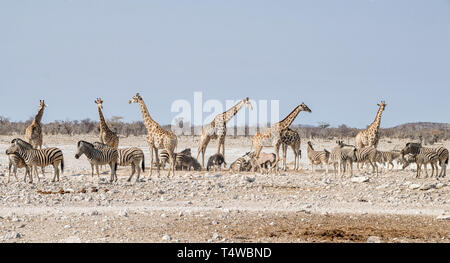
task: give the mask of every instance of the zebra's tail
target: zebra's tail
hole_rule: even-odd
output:
[[[142,171],[145,172],[145,156],[143,156],[142,163],[141,162]]]
[[[61,162],[61,172],[63,175],[64,171],[64,159],[62,159]]]

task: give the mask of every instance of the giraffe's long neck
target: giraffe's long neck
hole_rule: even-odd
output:
[[[109,129],[106,123],[100,107],[98,107],[98,110],[100,122],[100,128],[102,131],[106,131],[109,130]]]
[[[376,115],[375,119],[370,126],[373,129],[378,130],[380,126],[382,113],[383,111],[384,110],[380,107]]]
[[[226,123],[234,117],[239,111],[243,106],[245,102],[243,100],[231,108],[227,111],[218,116],[221,119]]]
[[[152,131],[151,130],[159,125],[157,122],[152,119],[146,106],[144,101],[140,99],[139,104],[142,115],[144,123],[148,132]]]
[[[279,122],[273,125],[277,125],[280,130],[283,130],[288,128],[292,123],[298,115],[301,110],[302,109],[300,105],[296,107],[286,118]]]
[[[38,111],[38,112],[35,117],[33,121],[34,124],[40,124],[43,116],[44,111],[44,107],[41,107]]]

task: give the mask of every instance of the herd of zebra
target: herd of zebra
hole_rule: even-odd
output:
[[[449,150],[441,146],[436,148],[422,147],[421,143],[408,142],[402,150],[398,151],[379,151],[376,147],[372,146],[358,148],[352,145],[348,145],[341,141],[337,141],[337,146],[333,148],[330,152],[325,149],[321,151],[314,150],[312,143],[308,142],[307,154],[310,162],[312,171],[314,172],[314,165],[325,165],[326,169],[326,173],[328,173],[328,166],[332,164],[334,168],[334,173],[343,176],[347,169],[347,173],[352,177],[353,167],[353,163],[357,163],[358,170],[361,163],[363,167],[366,164],[372,166],[372,173],[376,173],[377,177],[379,172],[377,163],[383,165],[387,170],[395,168],[394,161],[402,165],[403,170],[412,163],[417,164],[417,171],[416,178],[420,177],[421,169],[424,166],[426,177],[428,177],[427,164],[430,164],[432,168],[431,176],[436,175],[436,177],[445,177],[449,158]],[[438,171],[437,162],[441,166],[441,170],[438,175]]]
[[[329,166],[333,165],[334,173],[343,177],[346,172],[351,176],[353,172],[353,163],[356,163],[359,169],[360,164],[372,167],[372,172],[378,174],[378,164],[383,165],[388,170],[394,168],[394,160],[405,168],[411,163],[417,163],[417,173],[416,177],[420,177],[421,167],[424,166],[426,176],[428,177],[427,164],[431,164],[432,170],[431,176],[445,177],[449,156],[449,151],[443,147],[432,148],[424,147],[419,143],[408,143],[401,151],[379,151],[373,146],[361,148],[346,144],[339,140],[331,152],[325,149],[321,151],[316,151],[311,141],[307,141],[307,156],[311,166],[311,170],[314,174],[316,165],[325,166],[327,175]],[[99,166],[107,165],[111,168],[110,182],[117,181],[116,171],[118,166],[131,166],[131,174],[127,181],[130,182],[137,170],[136,181],[140,181],[141,170],[145,173],[145,157],[143,151],[137,147],[116,149],[100,142],[90,143],[86,141],[78,141],[75,158],[79,159],[84,154],[91,165],[91,176],[94,177],[94,167],[99,178]],[[31,144],[19,138],[11,140],[11,145],[6,151],[9,161],[8,183],[10,182],[11,168],[17,181],[17,168],[26,168],[24,180],[29,176],[29,182],[33,183],[33,170],[39,180],[37,167],[41,167],[42,173],[44,173],[44,167],[52,165],[54,169],[54,176],[52,182],[59,181],[59,173],[64,171],[64,159],[62,151],[58,148],[52,147],[41,149],[34,149]],[[261,152],[257,158],[254,151],[246,153],[230,164],[229,171],[234,172],[258,172],[266,173],[279,170],[275,154]],[[187,170],[202,171],[201,164],[190,154],[192,149],[188,148],[175,154],[176,170]],[[208,159],[206,170],[210,171],[213,167],[216,172],[227,165],[222,154],[216,153]],[[163,170],[169,160],[168,152],[164,150],[159,153],[159,162]],[[299,171],[300,165],[296,159],[294,169]],[[295,157],[301,158],[301,149]],[[438,175],[438,162],[442,168]],[[287,170],[286,161],[282,169]],[[281,159],[285,161],[285,157]]]

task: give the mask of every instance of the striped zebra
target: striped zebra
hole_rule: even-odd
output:
[[[167,151],[167,150],[164,149],[159,152],[159,160],[160,166],[164,169],[167,163],[169,163],[169,155]],[[185,149],[179,153],[175,153],[174,151],[174,157],[175,163],[178,155],[186,155],[190,156],[191,154],[191,150],[192,149],[188,148],[186,149]],[[181,161],[182,159],[182,157],[178,157],[178,160]],[[182,168],[180,167],[179,167],[180,169]]]
[[[378,176],[379,170],[378,171],[377,159],[380,160],[380,156],[381,156],[377,150],[374,146],[368,146],[361,148],[357,149],[356,153],[357,161],[358,165],[360,163],[364,164],[369,163],[373,170],[372,173],[376,173],[376,176]]]
[[[353,147],[349,148],[343,148],[349,145],[345,145],[342,141],[337,141],[337,146],[333,148],[330,154],[329,163],[331,162],[333,164],[334,172],[335,177],[336,175],[336,170],[339,170],[338,171],[338,176],[340,173],[341,177],[343,177],[345,172],[346,172],[346,167],[349,166],[349,173],[351,178],[353,171],[353,162],[357,161],[356,156],[356,148]],[[336,168],[337,165],[337,169]]]
[[[93,178],[94,170],[95,165],[98,177],[100,178],[98,167],[100,165],[104,165],[108,164],[110,166],[111,170],[110,182],[117,181],[117,177],[116,173],[118,162],[118,151],[113,148],[107,148],[101,149],[97,148],[92,144],[88,142],[84,141],[79,141],[77,144],[77,153],[75,154],[75,158],[78,159],[84,154],[87,158],[91,166],[91,175]]]
[[[449,150],[442,146],[435,148],[422,147],[421,143],[414,143],[410,142],[406,144],[406,145],[401,151],[402,158],[407,154],[433,153],[433,152],[437,153],[439,161],[439,165],[441,166],[441,170],[438,177],[445,177],[446,175],[446,168],[448,164],[449,158]],[[426,165],[425,163],[425,167],[426,169]]]
[[[176,168],[183,170],[186,168],[189,170],[190,170],[190,165],[196,165],[192,163],[192,160],[191,149],[189,148],[175,154],[175,162]]]
[[[38,166],[42,168],[51,165],[54,167],[54,176],[52,182],[59,181],[59,170],[58,166],[61,165],[61,172],[64,173],[64,161],[63,154],[61,150],[53,147],[44,149],[31,149],[27,146],[25,147],[24,141],[19,139],[14,139],[10,147],[6,151],[6,155],[14,154],[18,154],[23,160],[26,164],[31,184],[33,181],[33,167],[36,172],[36,176],[38,176],[36,167]]]
[[[246,157],[239,157],[239,158],[235,160],[231,165],[230,163],[230,170],[235,173],[237,172],[250,171],[251,167],[251,165],[249,161],[244,158]]]
[[[24,181],[26,181],[26,178],[28,174],[29,176],[29,171],[25,162],[18,154],[14,153],[12,154],[8,154],[8,162],[9,160],[8,169],[8,178],[7,183],[11,182],[10,181],[11,172],[11,168],[13,168],[13,172],[16,179],[18,181],[17,173],[17,169],[20,168],[26,168],[25,176],[24,177]]]
[[[399,162],[401,158],[401,154],[400,152],[392,151],[378,151],[377,162],[383,165],[386,169],[386,170],[391,170],[395,168],[393,161],[395,161]],[[389,168],[391,164],[392,168],[390,169]]]
[[[127,181],[130,182],[137,169],[137,177],[136,182],[140,182],[141,167],[143,172],[145,172],[145,159],[143,151],[137,147],[130,147],[128,148],[124,148],[118,149],[118,166],[131,166],[131,174]],[[108,145],[104,144],[100,142],[94,142],[93,144],[95,148],[102,149],[113,148]]]
[[[417,171],[416,178],[419,178],[422,165],[424,165],[424,166],[426,177],[428,177],[428,174],[426,164],[430,163],[432,168],[432,172],[431,176],[432,178],[436,169],[436,176],[438,176],[438,168],[437,163],[439,159],[439,157],[438,153],[434,152],[429,152],[427,153],[411,154],[407,154],[405,159],[404,157],[403,167],[401,168],[405,169],[410,163],[416,163],[417,167]]]
[[[315,172],[314,167],[314,165],[325,165],[326,169],[326,174],[328,174],[328,168],[329,164],[328,164],[330,156],[330,152],[325,149],[322,151],[315,151],[310,140],[307,143],[307,154],[308,158],[310,161],[311,165],[311,169],[313,173]]]

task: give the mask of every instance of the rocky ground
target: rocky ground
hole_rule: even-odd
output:
[[[302,160],[303,170],[268,175],[248,173],[233,174],[227,171],[217,172],[178,172],[175,176],[168,178],[165,171],[150,178],[146,175],[143,182],[127,181],[129,168],[122,167],[119,171],[119,182],[110,184],[106,168],[100,178],[90,176],[90,167],[84,157],[79,160],[74,159],[76,141],[80,139],[95,141],[95,137],[74,137],[52,136],[45,141],[50,146],[60,147],[65,154],[66,168],[60,182],[51,183],[53,168],[47,167],[45,176],[33,184],[23,183],[23,170],[19,171],[19,182],[14,178],[7,184],[7,162],[5,154],[0,155],[0,241],[5,242],[450,242],[450,177],[416,179],[412,169],[383,172],[377,177],[367,173],[355,171],[353,178],[335,177],[332,172],[326,176],[323,169],[311,174],[306,158],[306,148]],[[241,139],[228,139],[227,160],[231,161],[249,149]],[[121,138],[121,145],[140,146],[148,153],[144,138]],[[192,147],[195,154],[196,138],[186,138],[181,140],[179,148]],[[12,137],[0,137],[0,149],[3,153]],[[331,148],[334,142],[318,141],[315,145]],[[380,145],[395,147],[404,143],[383,141]],[[214,152],[215,144],[214,140],[208,151]]]

